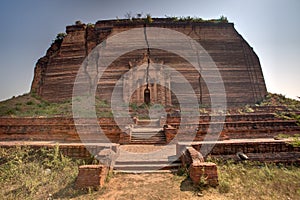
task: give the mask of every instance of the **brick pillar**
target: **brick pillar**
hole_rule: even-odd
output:
[[[79,173],[76,180],[75,185],[76,188],[82,188],[93,187],[94,189],[98,189],[103,186],[108,172],[107,167],[106,167],[102,165],[81,165],[83,166],[79,166]]]
[[[202,162],[198,161],[200,162],[194,162],[190,165],[189,172],[191,178],[194,184],[199,184],[201,177],[202,177],[206,180],[207,184],[214,187],[218,185],[218,178],[217,167],[215,163],[207,162]]]

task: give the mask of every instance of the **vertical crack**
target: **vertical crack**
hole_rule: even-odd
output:
[[[91,95],[92,91],[97,87],[98,79],[98,66],[99,54],[97,50],[92,50],[89,54],[88,41],[88,28],[89,30],[88,26],[85,30],[85,51],[86,57],[84,65],[84,75],[85,73],[87,80],[88,78],[88,94]]]

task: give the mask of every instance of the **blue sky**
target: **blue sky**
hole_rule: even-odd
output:
[[[139,0],[121,1],[111,0],[107,1],[87,0],[68,0],[62,1],[54,0],[50,1],[36,0],[21,1],[11,0],[2,0],[0,5],[0,25],[1,29],[0,36],[0,100],[2,100],[29,92],[35,65],[38,59],[44,55],[57,33],[65,31],[66,25],[70,25],[79,20],[85,23],[94,23],[99,20],[121,18],[128,12],[135,13],[151,13],[152,17],[177,16],[197,16],[205,19],[218,18],[224,14],[230,21],[234,23],[237,30],[248,42],[254,49],[260,59],[268,91],[283,94],[289,97],[295,98],[300,95],[300,11],[300,1],[296,0],[225,0],[212,0],[208,1],[196,0],[185,1],[171,0],[158,0],[145,1]]]

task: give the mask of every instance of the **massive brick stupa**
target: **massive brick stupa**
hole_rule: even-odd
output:
[[[258,56],[255,53],[252,48],[245,40],[235,29],[233,23],[218,21],[205,21],[201,22],[193,21],[177,21],[167,18],[155,18],[151,23],[147,23],[147,27],[153,27],[166,28],[180,32],[185,34],[197,41],[209,54],[215,63],[222,77],[226,92],[227,104],[231,106],[249,104],[253,104],[264,99],[267,92]],[[87,55],[99,44],[112,35],[134,28],[139,28],[144,27],[146,22],[140,18],[135,20],[102,20],[93,25],[89,24],[87,25],[80,23],[66,27],[66,35],[63,39],[55,41],[48,50],[45,56],[40,59],[37,63],[35,69],[34,79],[32,83],[31,91],[36,93],[44,99],[53,102],[59,102],[68,99],[72,97],[73,86],[77,72]],[[146,55],[148,49],[140,49],[125,54],[113,62],[106,70],[100,81],[99,79],[96,96],[109,102],[116,83],[122,76],[132,68],[136,67],[135,73],[143,73],[138,68],[141,63],[147,62]],[[209,104],[211,95],[200,73],[192,68],[188,62],[181,57],[172,53],[156,49],[151,49],[151,62],[160,62],[166,64],[179,72],[189,81],[195,92],[200,104]],[[149,88],[151,93],[151,102],[166,105],[171,105],[176,104],[176,96],[169,90],[158,84],[150,84]],[[131,102],[138,103],[142,103],[145,101],[143,93],[146,86],[141,82],[140,86],[131,97]],[[177,87],[176,77],[170,76],[161,79],[173,87]],[[127,76],[123,81],[124,86],[130,85],[132,78]],[[155,74],[160,73],[158,69],[149,73]],[[182,91],[183,95],[187,91]]]

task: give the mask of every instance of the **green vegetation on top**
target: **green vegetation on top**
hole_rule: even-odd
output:
[[[285,95],[272,93],[268,93],[268,94],[264,100],[258,104],[256,105],[259,106],[285,106],[290,109],[293,109],[300,110],[300,101],[293,99],[285,97]]]
[[[206,20],[199,17],[184,16],[178,17],[172,17],[165,15],[166,19],[170,19],[171,21],[188,22],[205,22],[222,23],[227,23],[229,22],[227,18],[228,17],[223,16],[223,15],[219,17],[221,18],[215,19],[210,19]]]
[[[287,111],[283,111],[279,110],[275,112],[276,116],[279,118],[289,120],[296,120],[298,125],[300,126],[300,114],[299,116],[300,108],[300,101],[295,100],[290,98],[288,98],[283,95],[279,94],[275,94],[269,93],[264,101],[259,104],[261,106],[285,106],[287,109]]]
[[[170,21],[177,22],[203,22],[222,23],[227,23],[229,22],[227,18],[228,17],[223,16],[223,15],[221,16],[217,19],[206,19],[208,20],[195,16],[194,17],[188,16],[178,16],[180,17],[175,16],[171,16],[165,15],[165,19]],[[157,19],[163,19],[161,18],[152,18],[151,14],[149,14],[143,15],[143,13],[139,13],[135,15],[132,14],[132,12],[127,12],[124,16],[125,19],[129,21],[139,21],[143,20],[147,23],[151,23]],[[118,22],[120,19],[117,17],[116,17]]]
[[[58,44],[62,43],[62,42],[64,38],[67,34],[65,33],[59,33],[55,36],[57,37],[51,42],[56,43],[60,43]]]
[[[34,93],[30,93],[32,94],[26,94],[1,102],[0,103],[0,116],[19,117],[34,117],[43,116],[50,117],[59,115],[60,116],[70,116],[71,112],[71,101],[67,101],[59,103],[51,103],[42,99],[37,95]]]

